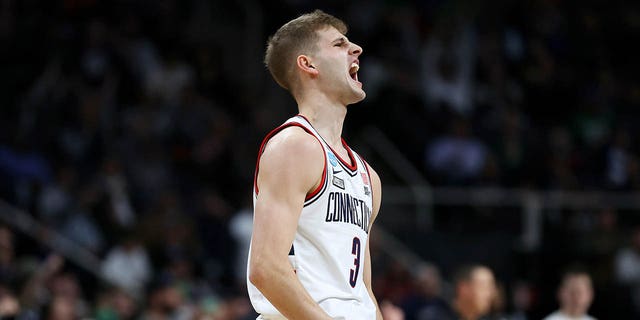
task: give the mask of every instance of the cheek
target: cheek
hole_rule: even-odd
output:
[[[335,79],[339,79],[344,77],[344,73],[342,69],[337,65],[333,65],[332,68],[332,74]]]
[[[483,290],[478,290],[475,295],[475,300],[477,305],[483,309],[489,307],[491,304],[493,297],[491,290],[487,289],[481,289]]]
[[[342,66],[335,61],[327,60],[323,60],[320,65],[321,69],[321,73],[324,73],[325,77],[332,78],[336,78],[342,76],[343,74]]]
[[[578,300],[582,303],[580,304],[587,304],[591,301],[591,297],[592,298],[590,294],[585,292],[585,293],[580,294],[580,299]]]

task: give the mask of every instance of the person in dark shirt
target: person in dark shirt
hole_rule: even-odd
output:
[[[493,272],[488,267],[477,264],[460,267],[454,275],[453,279],[455,292],[454,297],[449,306],[444,306],[439,304],[435,304],[430,307],[421,309],[414,317],[418,320],[487,320],[492,319],[489,315],[493,301],[496,294],[496,286]]]

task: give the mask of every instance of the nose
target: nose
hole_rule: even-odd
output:
[[[351,47],[350,52],[351,55],[355,55],[358,56],[362,54],[363,50],[360,46],[354,43],[351,43]]]

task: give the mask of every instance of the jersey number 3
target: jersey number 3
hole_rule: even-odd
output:
[[[352,288],[356,287],[360,264],[360,253],[361,243],[359,238],[354,236],[352,244],[352,254],[355,255],[354,261],[355,271],[354,269],[350,269],[350,273],[349,282]]]

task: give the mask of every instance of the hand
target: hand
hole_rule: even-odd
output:
[[[57,253],[53,253],[46,257],[45,261],[41,264],[41,269],[44,275],[48,277],[56,273],[61,270],[64,265],[64,258],[58,254]]]
[[[7,317],[7,318],[16,316],[19,312],[20,310],[20,306],[18,300],[14,297],[10,295],[6,295],[1,298],[0,299],[0,318],[2,318]]]
[[[404,313],[401,309],[390,302],[386,300],[382,302],[381,308],[381,312],[383,316],[383,319],[388,320],[404,320]]]

